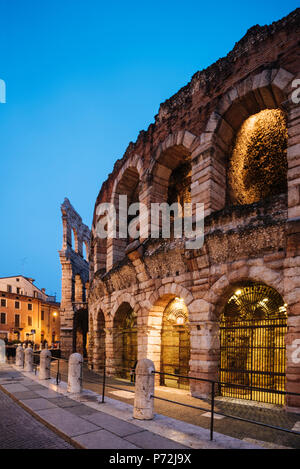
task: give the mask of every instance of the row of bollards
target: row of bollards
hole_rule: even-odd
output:
[[[29,347],[25,349],[20,345],[16,348],[16,365],[25,369],[23,370],[27,372],[32,372],[34,365],[33,361],[34,355],[33,348]],[[47,349],[43,349],[40,353],[39,379],[43,380],[50,379],[50,374],[51,356],[52,358],[51,352]]]
[[[135,393],[133,413],[133,417],[140,420],[148,420],[154,418],[154,373],[155,369],[152,361],[147,359],[143,359],[137,362],[136,370]],[[82,381],[83,359],[79,353],[74,353],[69,357],[68,368],[68,392],[78,394],[82,392]],[[34,367],[33,360],[34,351],[30,346],[24,350],[20,344],[16,351],[16,366],[23,368],[25,372],[33,372]],[[48,349],[44,349],[40,353],[39,379],[42,380],[50,379],[51,353]]]

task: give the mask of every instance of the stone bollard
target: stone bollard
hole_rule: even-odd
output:
[[[50,374],[51,356],[52,356],[50,351],[46,349],[45,349],[40,352],[40,360],[39,375],[39,379],[42,380],[50,379]]]
[[[23,345],[18,345],[17,349],[16,350],[16,366],[23,367],[24,365],[24,350],[22,346]]]
[[[30,347],[26,348],[24,353],[25,355],[25,362],[24,371],[28,372],[32,372],[33,370],[33,351],[31,347],[29,346]]]
[[[155,376],[153,372],[155,371],[154,363],[148,359],[143,359],[138,361],[135,372],[136,373],[135,392],[133,415],[134,419],[145,420],[149,420],[153,419],[154,415],[154,399],[150,396],[154,395],[154,382]]]
[[[73,393],[80,393],[82,390],[82,369],[83,359],[81,355],[82,354],[76,353],[72,353],[69,358],[68,371],[68,392]]]
[[[0,363],[6,363],[6,346],[4,340],[0,339]]]

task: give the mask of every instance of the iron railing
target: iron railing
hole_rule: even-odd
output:
[[[152,373],[160,376],[165,375],[177,379],[192,380],[205,383],[210,386],[208,402],[210,401],[210,423],[209,428],[211,441],[213,441],[215,420],[216,415],[242,422],[247,423],[298,436],[300,436],[300,432],[292,430],[268,423],[262,422],[221,411],[215,409],[215,398],[219,389],[223,386],[228,386],[245,390],[250,388],[254,391],[258,391],[268,393],[273,393],[286,396],[296,396],[300,397],[300,393],[270,389],[239,384],[190,376],[183,376],[183,375],[154,371]],[[82,383],[94,384],[101,398],[98,402],[105,403],[106,393],[107,389],[114,389],[128,392],[134,394],[135,390],[128,389],[135,386],[135,379],[131,382],[120,378],[120,371],[126,372],[135,378],[135,374],[135,370],[118,367],[117,371],[114,376],[111,372],[107,373],[108,365],[101,365],[99,371],[92,370],[83,364],[81,377]],[[56,380],[56,384],[59,385],[63,376],[67,382],[68,366],[68,361],[64,359],[51,357],[51,365],[56,364],[55,370],[51,368],[51,374]],[[207,412],[208,408],[203,407],[177,401],[158,396],[154,393],[151,398],[192,409]],[[34,353],[34,357],[38,355],[38,358],[34,358],[35,373],[39,363],[39,354]]]
[[[300,436],[300,432],[265,423],[232,415],[219,411],[215,411],[215,402],[216,386],[220,387],[223,386],[228,386],[247,389],[250,386],[245,385],[230,383],[202,378],[178,375],[153,371],[154,374],[161,375],[167,375],[179,378],[199,381],[207,383],[211,386],[210,395],[210,399],[211,403],[210,410],[211,415],[210,420],[210,440],[213,441],[214,427],[214,416],[218,415],[243,422],[261,426],[280,431]],[[152,395],[152,398],[187,407],[207,412],[207,409],[197,406],[176,401]],[[252,391],[256,391],[286,395],[291,395],[300,397],[300,393],[259,388],[251,387]]]

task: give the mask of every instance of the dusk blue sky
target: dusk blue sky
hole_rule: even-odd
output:
[[[175,0],[145,2],[141,1],[61,0],[0,0],[0,76],[7,84],[7,104],[0,104],[0,147],[1,169],[0,200],[1,227],[0,232],[0,276],[21,275],[33,277],[39,287],[45,287],[49,294],[61,295],[61,273],[58,252],[62,244],[62,231],[60,205],[66,196],[90,227],[95,200],[102,183],[112,169],[116,159],[121,157],[130,141],[135,141],[140,130],[148,127],[162,102],[187,83],[195,72],[206,67],[228,53],[251,26],[268,24],[285,16],[298,6],[298,1],[266,1],[236,2]]]

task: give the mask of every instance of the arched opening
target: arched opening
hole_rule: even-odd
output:
[[[271,196],[287,192],[287,142],[288,138],[286,118],[284,112],[279,109],[265,109],[249,117],[243,122],[236,135],[234,146],[229,162],[228,172],[229,194],[229,201],[234,204],[250,204]]]
[[[188,376],[189,372],[190,348],[190,337],[188,325],[188,311],[183,299],[176,297],[170,301],[163,312],[161,336],[161,372],[184,376]],[[189,389],[189,379],[181,378],[165,375],[161,375],[161,385],[185,389]]]
[[[130,370],[135,367],[137,360],[137,316],[130,304],[125,302],[120,305],[115,315],[113,325],[113,343],[114,359],[115,373],[119,376],[125,378],[130,378]]]
[[[183,207],[185,203],[191,203],[191,162],[189,157],[187,157],[187,160],[180,163],[176,168],[172,170],[169,180],[168,189],[168,204],[179,203]]]
[[[89,261],[89,247],[87,242],[85,240],[83,243],[83,257],[88,263]]]
[[[139,213],[138,212],[134,215],[128,215],[128,209],[130,205],[139,202],[139,182],[140,184],[139,174],[136,168],[130,167],[125,170],[125,171],[117,185],[114,196],[113,201],[116,213],[116,237],[113,239],[109,239],[107,243],[108,247],[107,271],[115,264],[122,260],[125,256],[126,247],[127,247],[129,243],[133,241],[128,234],[128,227],[133,218],[137,217]],[[126,196],[126,201],[122,202],[121,203],[120,196]]]
[[[287,329],[287,315],[286,310],[287,306],[278,292],[273,288],[261,283],[245,282],[236,285],[226,303],[220,318],[220,365],[219,378],[222,383],[229,383],[220,385],[220,394],[227,397],[251,400],[282,405],[284,404],[284,395],[263,391],[266,390],[285,391],[286,379],[286,359],[285,336]],[[232,385],[241,385],[246,387],[238,387]]]
[[[72,249],[76,252],[78,252],[78,238],[76,230],[73,228],[71,228],[71,245]]]
[[[88,323],[88,313],[87,309],[81,309],[76,311],[74,317],[74,350],[79,353],[85,358],[87,357],[87,345]]]
[[[155,202],[182,203],[190,201],[191,171],[191,163],[190,152],[182,145],[174,145],[163,152],[159,157],[153,169],[153,184],[152,201]]]
[[[180,204],[183,213],[184,203],[191,203],[191,181],[192,169],[190,152],[182,145],[175,145],[162,152],[157,160],[153,169],[153,179],[151,199],[152,203],[168,203],[170,206],[174,204]],[[175,216],[173,212],[171,212],[170,216],[171,238],[173,235],[173,227]],[[161,227],[162,217],[161,215],[159,220],[151,220],[153,226],[158,222]]]
[[[93,348],[93,364],[95,370],[101,370],[105,364],[105,357],[106,353],[105,344],[105,318],[103,312],[100,310],[97,315],[95,329],[94,333]]]

